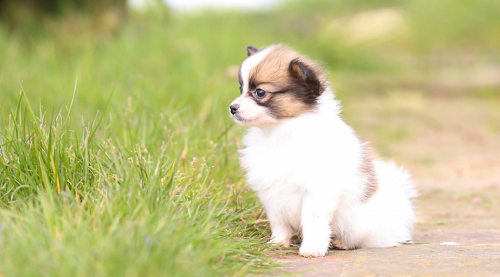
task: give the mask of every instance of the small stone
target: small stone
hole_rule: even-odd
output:
[[[454,242],[444,242],[440,243],[440,245],[460,245],[458,243]]]

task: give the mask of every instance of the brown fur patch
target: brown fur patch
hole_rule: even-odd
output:
[[[292,50],[282,47],[278,47],[270,52],[254,69],[250,74],[250,86],[254,85],[269,84],[280,87],[283,87],[289,84],[291,80],[288,68],[289,65],[292,60],[300,57],[300,54]]]
[[[378,182],[376,174],[373,163],[373,155],[371,149],[365,144],[360,147],[362,147],[362,158],[361,156],[362,161],[360,167],[360,174],[366,178],[365,186],[364,191],[362,197],[362,202],[366,203],[373,195],[377,191],[378,187]]]
[[[251,93],[258,88],[262,89],[266,91],[266,96],[255,101],[260,105],[267,107],[269,112],[276,118],[286,118],[295,117],[308,111],[314,108],[316,104],[316,100],[326,87],[326,81],[323,70],[314,62],[294,51],[288,48],[281,46],[276,46],[250,73],[248,86]],[[291,74],[291,66],[292,61],[299,61],[310,73],[319,86],[313,91],[304,80],[298,80],[299,76]]]
[[[317,76],[322,83],[325,78],[324,73],[320,66],[316,63],[308,59],[295,51],[283,46],[276,46],[276,48],[267,55],[254,69],[250,74],[250,87],[253,81],[254,85],[267,84],[271,84],[279,87],[283,87],[290,84],[292,80],[289,71],[289,66],[292,61],[296,59],[300,61],[310,68]]]
[[[278,115],[282,118],[289,118],[297,116],[304,113],[310,109],[310,106],[306,104],[301,101],[297,101],[292,94],[282,93],[284,94],[277,94],[273,96],[273,101],[274,107],[273,112]]]

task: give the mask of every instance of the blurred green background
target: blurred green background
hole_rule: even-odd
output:
[[[24,0],[16,1],[0,0],[0,152],[4,158],[0,164],[0,194],[3,208],[0,214],[0,274],[24,276],[41,274],[36,269],[49,265],[43,276],[66,276],[61,268],[80,276],[161,276],[166,270],[176,276],[211,275],[239,275],[272,265],[263,256],[266,225],[255,197],[245,187],[236,152],[244,129],[234,124],[228,115],[228,105],[238,94],[237,67],[246,57],[246,47],[250,44],[260,47],[278,43],[288,45],[320,62],[329,73],[330,81],[343,105],[343,119],[356,130],[362,140],[369,141],[380,155],[404,164],[423,188],[440,181],[449,184],[500,184],[500,0],[425,0],[283,1],[270,8],[236,9],[206,8],[182,11],[158,1],[150,1],[147,6],[131,8],[125,0]],[[160,232],[161,245],[151,246],[141,238]],[[76,220],[82,214],[85,225]]]
[[[205,8],[192,11],[178,11],[159,1],[150,1],[148,6],[131,10],[125,1],[62,0],[42,1],[7,1],[1,2],[0,41],[0,102],[5,109],[17,100],[21,82],[30,99],[38,101],[45,107],[57,109],[70,101],[78,77],[75,113],[88,117],[103,109],[112,91],[111,109],[119,114],[132,102],[147,108],[136,111],[154,117],[167,109],[184,110],[182,119],[198,125],[212,136],[232,123],[225,113],[227,106],[236,95],[235,67],[244,59],[245,47],[250,44],[260,47],[277,43],[286,44],[321,62],[329,72],[330,79],[339,99],[344,100],[345,117],[365,139],[377,145],[385,156],[400,155],[386,143],[436,131],[437,125],[449,127],[449,123],[439,123],[439,109],[450,109],[453,105],[443,105],[431,110],[426,101],[433,105],[445,97],[452,102],[470,103],[473,110],[480,100],[486,101],[474,117],[485,116],[487,122],[470,123],[470,127],[480,124],[488,134],[500,131],[497,114],[500,80],[500,3],[494,0],[430,1],[381,0],[377,1],[281,1],[273,9],[231,10],[216,8]],[[386,115],[401,121],[397,126],[382,123]],[[459,107],[457,117],[472,120],[466,110],[461,116]],[[389,110],[386,102],[395,103],[397,111]],[[431,160],[435,157],[418,157],[420,161]],[[397,107],[400,103],[414,107]],[[111,127],[120,130],[119,123]],[[394,117],[393,113],[407,114]]]

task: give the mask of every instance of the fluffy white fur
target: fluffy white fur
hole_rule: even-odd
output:
[[[263,123],[259,118],[265,118],[265,111],[252,101],[244,99],[245,93],[233,102],[240,105],[240,118],[235,118],[236,122],[254,126],[250,128],[243,141],[245,146],[241,151],[240,165],[246,170],[247,184],[257,192],[271,225],[272,235],[271,242],[288,246],[294,232],[302,233],[302,242],[299,255],[310,257],[324,256],[331,245],[344,249],[367,247],[389,247],[410,240],[415,217],[411,199],[417,195],[409,174],[395,164],[377,160],[373,162],[379,188],[365,203],[362,199],[366,180],[360,173],[363,143],[359,140],[352,129],[342,121],[339,115],[339,106],[331,90],[327,89],[319,98],[317,109],[294,118]],[[250,71],[266,53],[260,52],[261,56],[250,56],[242,66],[242,73]]]

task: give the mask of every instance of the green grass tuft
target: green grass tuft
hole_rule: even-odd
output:
[[[213,177],[211,166],[193,159],[186,172],[181,169],[186,162],[168,154],[172,143],[168,136],[156,147],[149,149],[134,141],[130,148],[103,135],[106,130],[102,123],[102,115],[85,125],[78,131],[71,129],[71,105],[51,116],[41,109],[35,113],[23,92],[17,108],[5,116],[1,136],[1,170],[2,204],[8,208],[0,210],[2,274],[24,276],[160,276],[167,272],[172,276],[201,276],[232,275],[238,272],[254,272],[270,263],[264,257],[265,252],[251,220],[258,207],[251,205],[247,207],[237,203],[241,188],[229,189]]]

